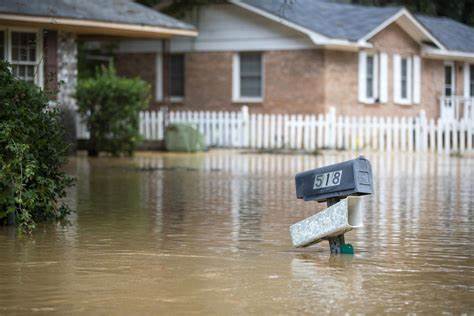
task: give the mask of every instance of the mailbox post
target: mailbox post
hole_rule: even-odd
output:
[[[331,253],[352,252],[352,245],[345,244],[344,233],[362,225],[360,206],[359,201],[348,197],[373,194],[372,173],[370,163],[366,158],[361,156],[355,159],[299,173],[295,176],[296,192],[297,198],[309,201],[327,202],[328,208],[291,226],[290,231],[293,243],[297,247],[305,247],[324,240],[329,240]]]

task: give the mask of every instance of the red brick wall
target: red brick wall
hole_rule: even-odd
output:
[[[324,73],[324,55],[322,50],[312,50],[272,51],[264,53],[265,85],[265,93],[263,105],[255,107],[265,112],[288,113],[315,113],[322,112],[325,100],[324,93],[325,82]]]
[[[185,90],[184,107],[194,109],[217,110],[234,110],[240,108],[232,103],[232,53],[228,52],[208,52],[206,53],[189,53],[185,55]]]
[[[313,113],[321,110],[324,102],[324,86],[323,55],[320,50],[294,50],[290,51],[267,51],[263,53],[264,73],[264,95],[263,102],[254,104],[244,103],[237,103],[232,101],[232,60],[233,52],[221,52],[187,53],[185,61],[185,89],[186,93],[183,103],[174,104],[171,108],[214,110],[239,110],[243,104],[247,104],[252,112],[283,113]]]

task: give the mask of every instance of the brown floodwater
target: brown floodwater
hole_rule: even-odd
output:
[[[30,239],[16,237],[14,229],[0,227],[0,314],[128,314],[380,314],[408,314],[474,313],[474,159],[410,154],[368,154],[375,177],[375,195],[365,198],[364,227],[347,233],[345,239],[355,247],[356,255],[330,256],[327,241],[305,249],[292,249],[288,229],[290,225],[324,208],[322,204],[295,200],[294,176],[296,172],[353,158],[348,152],[316,156],[254,155],[227,150],[201,154],[141,154],[129,159],[75,157],[70,160],[67,171],[77,177],[77,185],[69,191],[68,202],[76,212],[70,215],[70,225],[52,224],[41,225]]]

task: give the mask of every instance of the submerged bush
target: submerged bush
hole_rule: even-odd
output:
[[[126,154],[131,155],[140,141],[139,128],[139,112],[147,108],[149,100],[150,88],[147,83],[139,79],[122,78],[117,76],[113,68],[104,68],[93,78],[80,80],[76,94],[79,107],[79,112],[87,124],[90,132],[89,147],[88,151],[90,156],[97,156],[101,151],[108,152],[115,156],[122,154]]]
[[[48,108],[48,98],[38,87],[15,78],[11,73],[8,66],[5,62],[0,61],[0,224],[15,222],[21,231],[30,232],[38,221],[63,218],[70,210],[59,199],[65,196],[65,189],[72,183],[72,179],[61,170],[61,166],[67,161],[67,154],[68,148],[63,139],[64,130],[59,121],[59,111]]]

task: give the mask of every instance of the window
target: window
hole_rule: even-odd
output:
[[[367,60],[366,65],[367,63],[366,76],[366,97],[369,99],[374,98],[374,83],[375,77],[374,56],[367,56]]]
[[[454,64],[450,63],[446,63],[448,64],[445,64],[445,80],[444,95],[447,96],[453,96],[454,94],[455,87],[454,86]]]
[[[263,69],[262,54],[258,52],[247,52],[245,53],[241,53],[234,56],[233,75],[233,100],[239,102],[261,102],[263,98]]]
[[[244,53],[240,55],[240,97],[261,97],[262,78],[261,73],[261,55],[258,53]]]
[[[402,58],[401,61],[401,98],[404,99],[408,99],[408,59],[406,58]]]
[[[8,61],[11,65],[11,69],[13,74],[20,79],[39,85],[41,87],[43,83],[42,54],[42,33],[35,30],[19,28],[12,29],[8,29],[0,30],[0,59]]]
[[[5,31],[0,31],[0,60],[5,60],[6,55],[5,53],[6,49],[6,45],[5,44],[6,40]]]
[[[469,81],[470,91],[470,97],[474,97],[474,64],[471,64],[470,67],[470,77]]]
[[[362,50],[359,54],[359,79],[358,86],[359,102],[367,104],[382,103],[386,102],[386,86],[387,82],[386,77],[387,71],[387,55],[384,53],[368,53]]]
[[[23,80],[28,82],[35,83],[35,75],[37,64],[37,58],[36,54],[37,44],[37,33],[21,32],[11,32],[11,57],[12,71],[14,75]]]
[[[397,104],[406,105],[419,104],[421,100],[421,58],[418,56],[401,56],[397,54],[393,54],[393,74],[394,102]]]
[[[184,77],[185,79],[184,72],[184,54],[173,54],[170,56],[169,81],[169,94],[171,98],[180,99],[184,97]]]

